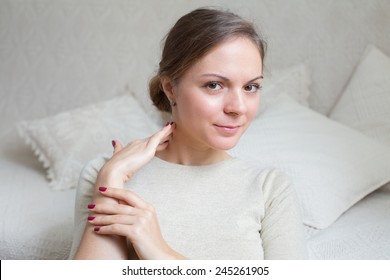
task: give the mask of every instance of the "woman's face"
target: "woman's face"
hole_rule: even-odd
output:
[[[260,85],[262,78],[262,61],[258,48],[249,39],[238,37],[221,44],[212,50],[188,70],[177,83],[173,84],[170,91],[170,99],[175,101],[177,105],[172,108],[173,118],[176,124],[176,131],[185,142],[195,148],[211,148],[217,150],[227,150],[234,147],[255,116],[259,105],[260,91]]]

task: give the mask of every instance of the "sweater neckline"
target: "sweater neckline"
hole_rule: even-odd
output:
[[[171,168],[186,170],[208,170],[231,164],[239,160],[239,159],[235,157],[231,157],[227,159],[222,160],[215,163],[203,165],[187,165],[175,163],[170,162],[162,159],[156,156],[151,160],[153,161],[158,165],[166,167]]]

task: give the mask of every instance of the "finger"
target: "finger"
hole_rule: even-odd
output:
[[[167,141],[161,144],[160,143],[156,149],[156,151],[161,151],[167,148],[169,144],[169,140],[167,140]]]
[[[158,145],[162,144],[167,140],[168,140],[175,128],[175,124],[173,123],[169,123],[169,124],[159,131],[157,132],[149,138],[148,143],[147,145],[154,149],[157,149]]]
[[[168,135],[168,136],[161,140],[156,149],[157,151],[161,151],[167,148],[169,144],[169,141],[171,137],[171,135]]]
[[[132,226],[128,225],[118,224],[111,224],[113,225],[103,226],[95,226],[94,229],[95,233],[103,235],[117,235],[121,236],[128,237],[132,234]]]
[[[159,141],[161,142],[159,143],[164,143],[169,140],[172,136],[172,133],[176,127],[176,125],[174,124],[172,124],[171,127],[172,132],[171,132]]]
[[[114,224],[118,224],[131,225],[135,223],[137,221],[138,217],[133,215],[98,215],[94,216],[89,216],[88,218],[88,222],[93,225],[96,226],[105,226]]]
[[[114,215],[131,215],[135,216],[140,215],[141,210],[133,207],[129,205],[120,204],[104,203],[99,203],[97,204],[93,204],[93,207],[90,206],[92,205],[88,205],[88,209],[90,210],[91,214],[91,216],[97,216],[97,214]]]
[[[125,189],[113,188],[103,187],[99,187],[99,191],[103,196],[114,198],[123,201],[129,205],[134,207],[138,207],[139,208],[144,209],[148,207],[148,203],[147,203],[133,192],[129,190]]]
[[[161,128],[153,134],[150,136],[142,140],[146,141],[150,140],[153,137],[157,137],[161,136],[161,135],[166,133],[166,131],[169,131],[173,128],[174,128],[175,123],[173,122],[167,122],[165,126]],[[171,132],[167,133],[169,134]]]
[[[114,149],[114,154],[118,152],[123,149],[123,147],[122,143],[118,140],[112,140],[112,145]]]

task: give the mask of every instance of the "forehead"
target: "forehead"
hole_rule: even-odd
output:
[[[212,49],[192,66],[187,71],[191,76],[204,74],[204,72],[217,73],[230,78],[230,76],[235,77],[257,76],[262,74],[262,61],[260,52],[258,48],[250,39],[242,37],[236,37],[228,40],[218,45]]]

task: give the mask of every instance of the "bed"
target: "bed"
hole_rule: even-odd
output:
[[[54,1],[44,0],[22,1],[1,0],[0,5],[0,214],[0,259],[67,259],[72,245],[74,202],[78,176],[84,163],[99,153],[111,152],[111,138],[120,139],[124,142],[147,136],[163,124],[165,118],[152,107],[146,93],[148,79],[156,69],[160,52],[160,41],[176,19],[186,12],[198,7],[211,5],[227,8],[255,22],[268,42],[268,55],[265,65],[261,108],[253,123],[239,145],[230,151],[232,155],[242,157],[261,168],[272,167],[281,169],[290,176],[300,204],[309,259],[390,259],[390,37],[385,35],[390,31],[390,2],[383,0],[363,1],[344,0],[320,3],[305,0],[283,1],[173,1],[126,1],[122,0],[104,1]]]

